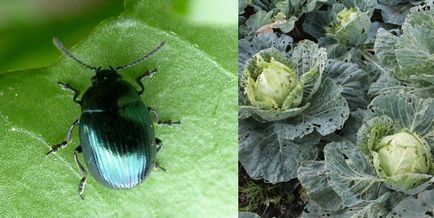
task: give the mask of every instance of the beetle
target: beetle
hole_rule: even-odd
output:
[[[71,143],[73,129],[79,125],[79,133],[80,145],[74,150],[74,159],[81,173],[82,177],[78,187],[78,193],[82,199],[88,175],[87,170],[100,183],[113,189],[129,189],[135,187],[144,181],[154,167],[160,167],[156,161],[156,154],[161,148],[161,140],[155,137],[154,122],[158,124],[179,124],[179,122],[167,121],[160,121],[158,113],[153,109],[145,105],[140,97],[144,91],[143,79],[153,76],[156,70],[146,72],[135,80],[140,88],[139,91],[131,84],[123,79],[118,72],[133,66],[147,59],[163,48],[166,42],[161,42],[156,48],[143,56],[127,64],[117,67],[111,67],[104,69],[86,64],[68,51],[58,39],[53,38],[53,43],[63,54],[89,69],[93,70],[95,74],[92,78],[92,84],[78,101],[81,92],[67,83],[59,82],[61,87],[74,93],[73,101],[81,106],[81,117],[74,121],[68,130],[65,139],[60,143],[52,146],[47,155],[53,154]],[[88,170],[84,166],[79,159],[79,153],[82,153]],[[155,114],[155,119],[151,119],[151,113]]]

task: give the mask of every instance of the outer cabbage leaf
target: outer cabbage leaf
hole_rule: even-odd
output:
[[[344,206],[350,207],[367,200],[374,200],[384,192],[384,191],[381,187],[384,180],[378,177],[374,169],[358,147],[350,145],[346,143],[330,143],[324,148],[325,158],[325,167],[328,169],[329,173],[328,173],[330,184],[341,198],[342,198]]]
[[[345,98],[341,96],[342,87],[338,86],[332,79],[326,79],[321,86],[317,93],[312,98],[311,106],[294,118],[293,122],[287,123],[280,122],[275,125],[283,126],[280,130],[285,138],[292,139],[298,137],[302,137],[311,133],[315,130],[319,133],[324,136],[342,128],[349,115],[349,108]]]
[[[345,46],[359,46],[365,43],[368,38],[368,34],[371,27],[370,16],[371,13],[369,11],[363,12],[358,11],[354,18],[349,21],[343,26],[338,29],[334,34],[333,32],[333,37],[341,44]]]
[[[390,198],[390,193],[385,193],[385,194],[376,199],[377,200],[367,201],[355,206],[334,211],[325,210],[318,205],[310,201],[305,207],[303,211],[302,218],[362,218],[369,217],[367,218],[376,217],[385,217],[389,211],[388,206],[388,201],[391,197]]]
[[[238,0],[238,13],[239,15],[245,13],[244,9],[248,6],[248,4],[247,0]]]
[[[422,98],[434,98],[434,75],[424,75],[426,74],[418,75],[414,75],[410,76],[409,82],[404,82],[397,79],[393,74],[388,71],[384,71],[376,81],[372,83],[368,91],[368,95],[371,99],[383,92],[393,91],[397,92],[404,91],[415,95]]]
[[[413,5],[409,4],[400,4],[390,5],[378,3],[377,8],[381,10],[381,14],[384,22],[387,23],[398,25],[402,25],[410,9]]]
[[[396,69],[397,63],[395,52],[395,46],[398,40],[398,37],[386,30],[382,28],[380,28],[377,33],[376,39],[374,44],[374,48],[375,54],[382,66],[382,67],[392,71]]]
[[[314,11],[310,13],[307,14],[302,25],[304,31],[312,36],[316,39],[318,40],[323,37],[325,37],[326,33],[325,27],[329,25],[335,18],[335,14],[333,14],[331,10],[327,10],[329,11]]]
[[[402,27],[403,31],[402,35],[398,40],[395,51],[399,70],[394,72],[399,79],[408,80],[411,75],[419,75],[421,74],[434,75],[434,70],[433,72],[434,65],[434,10],[426,7],[417,6],[412,8]]]
[[[341,0],[343,1],[339,1],[348,8],[357,8],[361,11],[372,11],[375,7],[377,5],[377,1],[375,0]]]
[[[367,91],[370,83],[369,79],[369,75],[363,69],[359,68],[357,64],[342,62],[334,60],[328,60],[325,71],[326,75],[327,76],[333,79],[340,85],[343,87],[342,95],[347,101],[351,109],[364,108],[368,105]]]
[[[273,11],[265,12],[267,11],[260,10],[259,11],[248,18],[244,23],[239,26],[239,37],[240,39],[244,38],[248,40],[251,40],[259,29],[263,26],[264,26],[270,23],[273,15]]]
[[[428,190],[418,194],[417,196],[409,196],[398,203],[388,215],[387,218],[400,217],[432,217],[434,213],[434,190]]]
[[[402,129],[406,128],[420,136],[425,138],[432,147],[434,140],[434,119],[434,99],[422,99],[410,94],[403,92],[395,93],[397,92],[386,92],[373,99],[368,108],[372,111],[371,117],[387,116],[392,119],[394,128],[398,129]]]
[[[251,212],[240,212],[239,214],[239,218],[261,218],[258,214]]]
[[[309,198],[326,210],[330,210],[334,211],[342,208],[342,199],[336,192],[330,184],[329,179],[327,175],[328,171],[325,167],[324,161],[306,161],[302,163],[297,172],[297,176],[300,181],[302,185],[307,191]]]
[[[273,47],[286,54],[289,59],[291,53],[285,53],[292,50],[293,46],[293,40],[290,36],[284,35],[279,36],[275,33],[263,33],[265,34],[260,34],[254,37],[251,41],[244,39],[239,40],[238,45],[239,50],[238,65],[239,75],[241,75],[245,65],[248,60],[255,54],[263,50]]]
[[[274,123],[268,124],[261,124],[252,119],[239,120],[239,160],[251,178],[256,179],[263,179],[268,182],[273,183],[283,182],[297,177],[297,169],[301,162],[303,161],[316,159],[318,151],[317,145],[320,139],[319,134],[313,134],[294,140],[289,140],[281,135],[280,126]]]
[[[363,120],[367,113],[367,110],[358,109],[357,110],[350,112],[350,114],[344,125],[344,127],[338,132],[336,132],[327,136],[327,139],[324,139],[325,141],[330,142],[339,142],[346,141],[350,142],[354,144],[357,144],[357,132],[361,126]]]

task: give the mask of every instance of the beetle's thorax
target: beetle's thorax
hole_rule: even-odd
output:
[[[92,84],[93,86],[97,86],[103,84],[110,83],[118,81],[122,79],[122,76],[119,74],[113,69],[105,69],[99,70],[99,68],[96,72],[96,75],[92,77]]]

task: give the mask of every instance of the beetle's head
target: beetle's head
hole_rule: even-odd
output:
[[[94,75],[92,78],[92,84],[95,85],[101,84],[108,83],[120,80],[122,79],[122,76],[119,74],[117,72],[111,65],[109,69],[101,69],[101,67],[99,67],[96,71],[95,77]]]

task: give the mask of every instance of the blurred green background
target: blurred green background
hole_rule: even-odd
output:
[[[104,0],[2,0],[0,3],[0,72],[40,67],[49,65],[55,62],[60,54],[52,44],[52,37],[58,37],[66,45],[71,45],[76,44],[86,37],[95,26],[102,21],[108,18],[118,16],[123,10],[124,1]],[[171,0],[169,6],[161,15],[171,14],[179,19],[197,26],[207,26],[211,25],[224,26],[231,25],[237,22],[237,1],[233,0],[212,0],[208,1],[200,0]]]
[[[0,72],[45,66],[54,63],[59,56],[59,53],[52,44],[53,35],[59,38],[68,45],[74,44],[85,37],[97,24],[106,18],[120,14],[123,10],[123,1],[95,0],[77,0],[73,1],[63,0],[4,0],[0,2]]]

